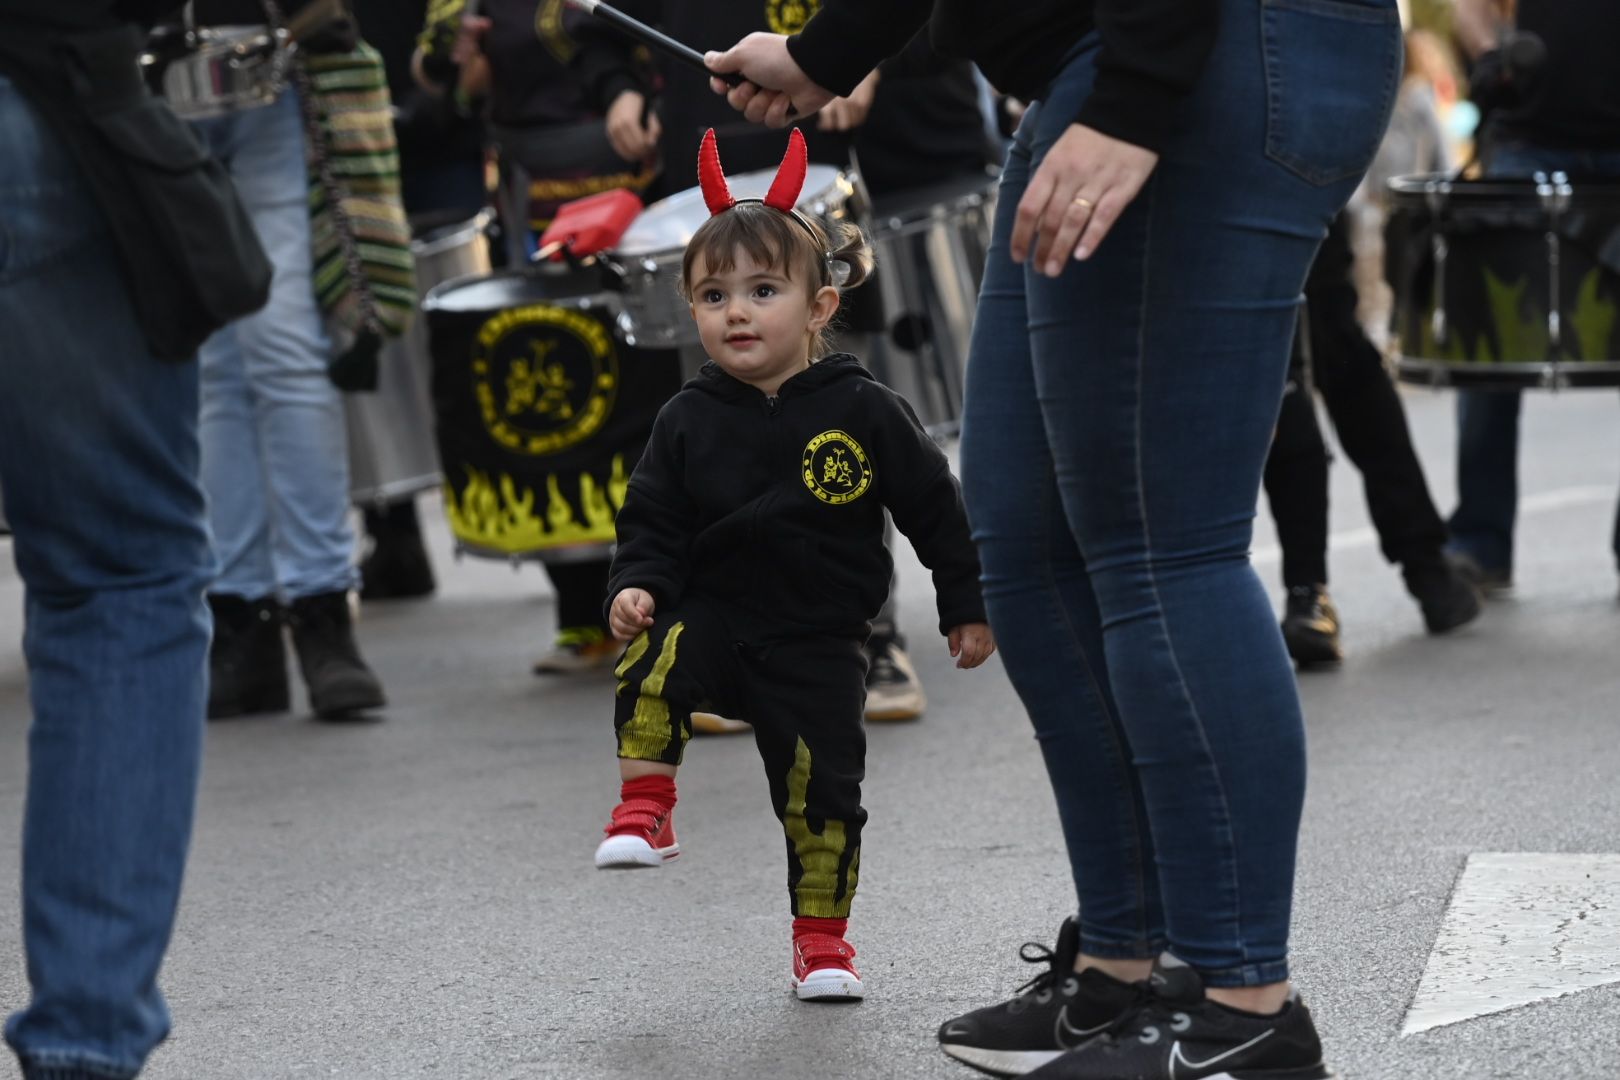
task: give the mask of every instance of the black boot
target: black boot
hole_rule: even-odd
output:
[[[286,712],[289,707],[289,691],[280,607],[273,597],[251,600],[223,594],[209,594],[208,601],[213,614],[214,632],[209,655],[209,694],[207,717],[211,720],[256,713]]]
[[[1482,607],[1480,591],[1453,565],[1436,552],[1431,559],[1409,561],[1403,565],[1403,574],[1408,591],[1420,604],[1426,627],[1431,634],[1442,634],[1471,622],[1480,615]]]
[[[380,682],[361,657],[353,636],[347,593],[339,591],[296,599],[290,606],[287,617],[313,712],[321,719],[341,719],[361,711],[383,707],[386,702]]]
[[[1337,663],[1342,660],[1337,613],[1324,585],[1291,587],[1288,591],[1285,612],[1281,627],[1288,653],[1301,668]]]
[[[364,600],[417,598],[432,594],[436,587],[431,562],[423,542],[414,501],[408,500],[381,508],[367,508],[364,513],[366,530],[374,545],[361,564],[362,586],[361,596]]]

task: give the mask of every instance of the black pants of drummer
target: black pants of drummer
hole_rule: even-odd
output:
[[[653,627],[632,641],[619,664],[615,722],[619,758],[679,765],[691,733],[691,712],[709,711],[749,720],[767,776],[772,806],[785,831],[791,908],[794,916],[847,918],[858,882],[860,833],[867,816],[859,800],[864,771],[865,733],[862,725],[866,663],[859,638],[822,635],[781,638],[768,637],[756,620],[724,604],[688,597],[676,611],[658,613]]]
[[[1276,523],[1283,556],[1283,580],[1288,587],[1327,584],[1329,453],[1316,416],[1311,384],[1320,392],[1343,450],[1362,473],[1368,509],[1386,559],[1410,571],[1438,564],[1448,531],[1433,502],[1413,445],[1401,400],[1378,351],[1359,326],[1347,220],[1342,212],[1334,221],[1307,278],[1305,320],[1298,337],[1273,447],[1264,474],[1264,485]],[[1309,341],[1309,376],[1306,372],[1301,336]]]

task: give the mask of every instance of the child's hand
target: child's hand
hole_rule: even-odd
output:
[[[957,658],[957,667],[963,669],[976,668],[992,655],[996,647],[990,627],[984,623],[970,623],[957,626],[949,631],[948,640],[951,655]]]
[[[628,588],[619,592],[612,603],[609,615],[610,629],[619,640],[631,640],[652,625],[655,602],[651,594],[640,588]]]

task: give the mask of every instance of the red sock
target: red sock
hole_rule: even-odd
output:
[[[794,939],[813,934],[824,934],[842,939],[846,936],[848,919],[805,917],[794,917],[792,930]]]
[[[633,779],[623,781],[621,785],[621,802],[636,799],[649,800],[657,804],[667,813],[673,809],[677,800],[675,778],[659,775],[649,775]]]

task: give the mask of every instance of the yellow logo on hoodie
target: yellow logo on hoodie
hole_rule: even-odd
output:
[[[865,494],[871,483],[873,470],[865,452],[852,436],[840,430],[831,430],[816,436],[807,445],[802,457],[802,477],[810,491],[819,499],[832,505],[845,505]]]

